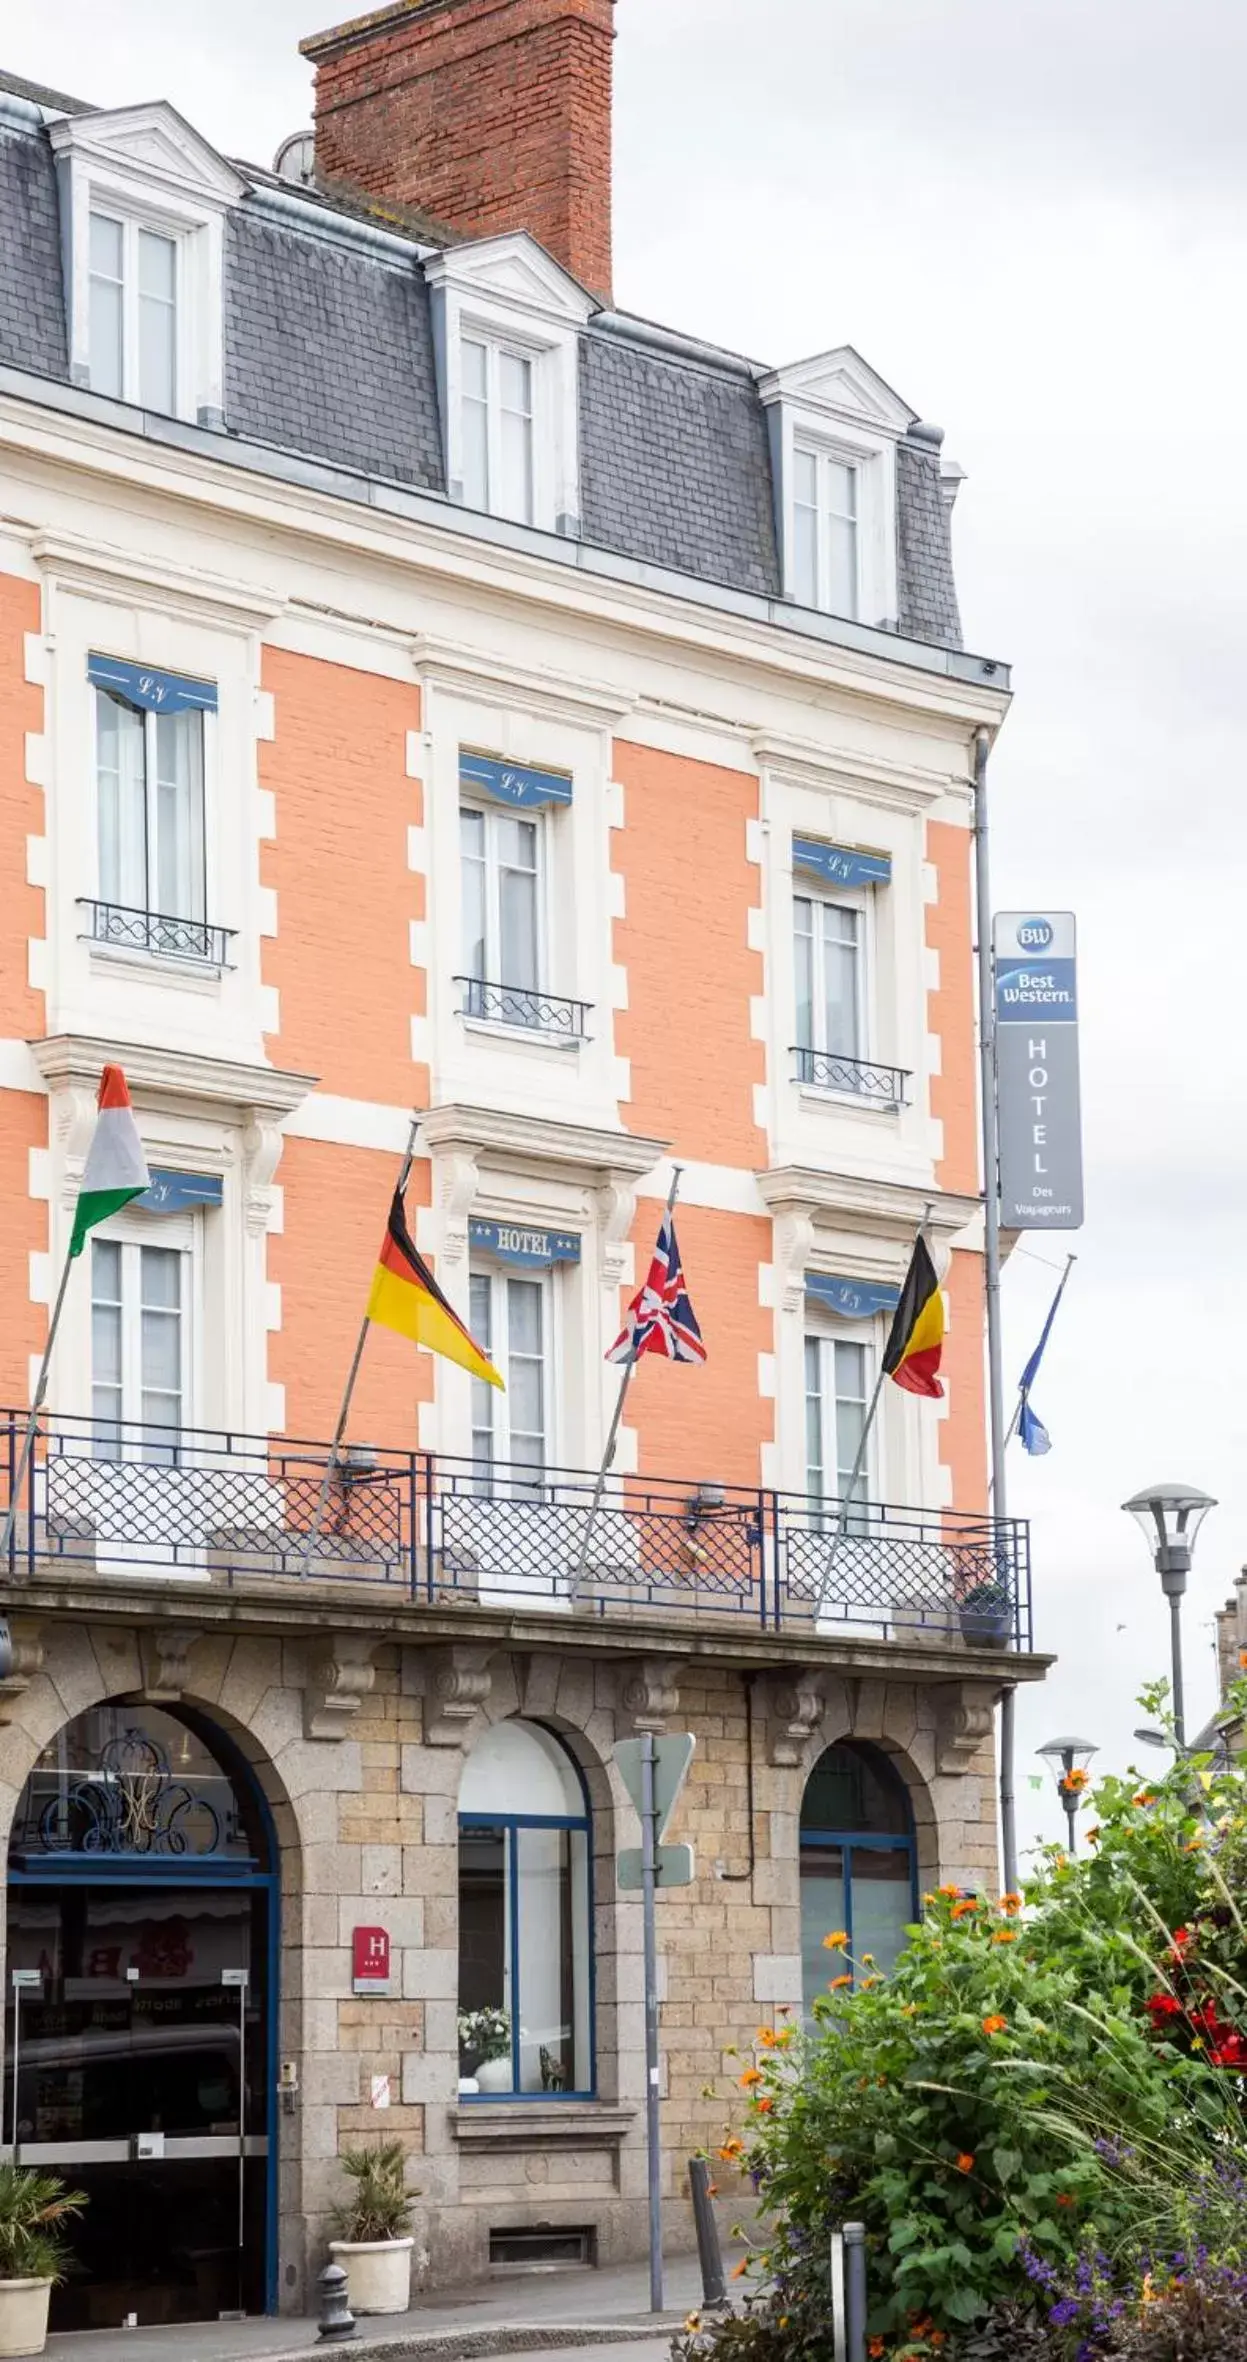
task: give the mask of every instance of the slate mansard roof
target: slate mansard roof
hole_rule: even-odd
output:
[[[227,213],[224,260],[225,434],[443,497],[447,490],[430,298],[414,226],[405,253],[395,239],[395,218],[310,190],[290,191],[272,176],[241,166],[248,194]],[[583,542],[733,591],[777,599],[781,593],[771,435],[760,389],[766,370],[616,314],[596,313],[580,337],[580,531]],[[30,121],[0,118],[0,364],[62,383],[69,377],[57,171],[48,132],[31,107]],[[897,628],[904,637],[956,650],[962,645],[937,437],[920,429],[897,442]],[[78,111],[73,103],[2,77],[0,88],[43,100],[43,110]],[[391,234],[371,243],[369,219]]]

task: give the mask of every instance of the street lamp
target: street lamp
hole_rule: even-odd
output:
[[[1186,1589],[1196,1537],[1206,1513],[1217,1505],[1214,1499],[1198,1489],[1176,1485],[1160,1485],[1144,1490],[1121,1506],[1135,1516],[1145,1536],[1170,1607],[1173,1709],[1175,1730],[1180,1749],[1185,1746],[1185,1731],[1181,1631],[1181,1601]]]
[[[1041,1759],[1049,1762],[1066,1817],[1071,1856],[1076,1852],[1076,1817],[1082,1795],[1088,1784],[1087,1765],[1098,1750],[1094,1744],[1075,1737],[1063,1736],[1051,1741],[1037,1751]]]

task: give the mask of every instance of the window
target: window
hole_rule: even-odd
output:
[[[805,1338],[805,1387],[808,1491],[816,1501],[841,1506],[846,1499],[865,1503],[873,1494],[870,1450],[854,1482],[854,1471],[862,1442],[873,1382],[873,1354],[867,1342],[814,1333]]]
[[[480,1739],[465,1767],[460,1795],[459,1912],[460,2089],[466,2097],[592,2096],[594,2080],[590,1994],[591,1927],[590,1818],[580,1774],[558,1739],[538,1725],[514,1720],[497,1724]]]
[[[855,1069],[865,1056],[865,911],[859,906],[824,898],[799,895],[793,899],[798,1078],[848,1090],[860,1087]]]
[[[134,221],[93,209],[89,221],[89,371],[92,390],[171,415],[178,411],[178,240]]]
[[[465,506],[529,524],[534,521],[534,362],[531,357],[501,345],[466,336],[461,343],[463,494]]]
[[[483,1490],[494,1491],[491,1475],[495,1463],[509,1464],[509,1478],[516,1491],[540,1490],[540,1475],[525,1477],[523,1470],[543,1471],[548,1462],[550,1283],[544,1278],[518,1277],[500,1270],[474,1270],[470,1277],[470,1329],[475,1340],[505,1380],[506,1395],[481,1380],[472,1381],[472,1454]]]
[[[860,505],[860,468],[830,452],[797,443],[793,452],[793,595],[800,604],[853,619],[860,609],[859,521]]]
[[[541,824],[500,809],[488,811],[465,806],[460,813],[464,977],[466,981],[465,1013],[475,1016],[499,1016],[505,1022],[539,1024],[537,1000],[541,983]],[[498,987],[504,998],[484,988]]]
[[[915,1849],[909,1798],[901,1778],[882,1751],[848,1740],[827,1750],[815,1766],[806,1787],[800,1819],[800,1888],[804,2006],[810,2018],[814,2001],[838,1974],[859,1974],[868,1953],[877,1972],[886,1973],[893,1967],[917,1913]],[[825,1949],[826,1936],[843,1931],[848,1940],[845,1952]]]
[[[213,956],[205,910],[204,716],[202,710],[151,711],[130,703],[122,694],[96,686],[96,720],[99,896],[113,923],[95,932],[104,939],[171,954]]]
[[[187,1388],[187,1255],[180,1249],[97,1236],[92,1242],[91,1368],[94,1455],[103,1459],[135,1457],[170,1465],[177,1456],[168,1434],[183,1427]]]

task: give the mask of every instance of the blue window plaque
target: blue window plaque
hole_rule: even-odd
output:
[[[502,1223],[472,1219],[469,1226],[470,1248],[509,1267],[532,1270],[550,1269],[557,1264],[579,1265],[583,1242],[578,1234],[514,1223]]]
[[[152,1167],[150,1171],[151,1187],[134,1202],[141,1211],[159,1215],[170,1215],[201,1207],[220,1209],[223,1203],[223,1180],[221,1176],[197,1174]]]
[[[900,1292],[897,1287],[823,1273],[807,1272],[805,1278],[806,1300],[841,1318],[866,1320],[895,1312]]]
[[[216,711],[218,707],[218,692],[215,684],[196,681],[182,676],[92,652],[88,659],[88,679],[95,686],[112,692],[138,709],[174,713],[187,710]]]
[[[549,805],[569,805],[572,800],[572,781],[566,775],[514,764],[476,753],[460,751],[460,783],[462,788],[515,808],[533,809]]]
[[[855,889],[890,883],[892,874],[892,859],[884,854],[840,847],[818,840],[794,836],[792,849],[794,869],[829,884]]]

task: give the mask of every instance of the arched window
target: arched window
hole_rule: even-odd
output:
[[[460,1963],[459,1982],[461,2090],[465,2097],[591,2097],[594,2084],[591,1996],[591,1820],[579,1770],[557,1737],[536,1724],[511,1719],[484,1733],[465,1766],[460,1795],[459,1848]]]
[[[800,1867],[803,1985],[806,2012],[836,1972],[859,1967],[868,1952],[879,1972],[890,1970],[917,1914],[915,1850],[909,1799],[903,1782],[883,1752],[858,1742],[845,1741],[829,1748],[816,1763],[807,1784],[800,1818]],[[848,1960],[823,1948],[826,1935],[844,1929],[850,1942]]]

